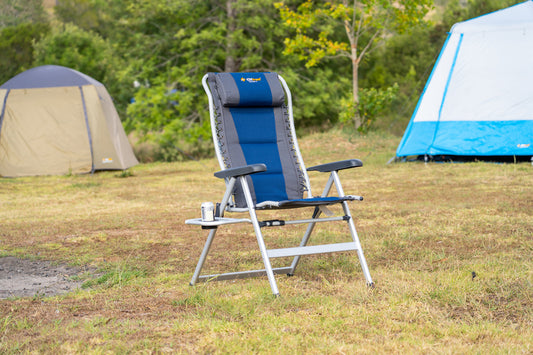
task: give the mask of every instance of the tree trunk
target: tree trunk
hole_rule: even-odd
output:
[[[234,55],[235,45],[233,35],[236,29],[236,25],[235,12],[233,6],[234,0],[226,0],[226,13],[228,22],[226,38],[226,50],[225,69],[224,67],[225,72],[234,72],[238,71],[237,63]]]
[[[353,118],[354,122],[355,129],[358,129],[361,125],[361,119],[358,112],[357,107],[359,102],[358,87],[358,68],[360,60],[358,56],[357,47],[359,33],[355,34],[356,20],[355,16],[356,8],[356,1],[354,1],[353,6],[354,15],[351,22],[347,19],[344,20],[344,25],[347,36],[349,40],[351,50],[350,54],[350,58],[352,62],[352,94],[353,104],[355,109]],[[348,1],[343,1],[344,6],[348,6]]]
[[[351,46],[352,74],[352,81],[353,99],[353,103],[355,108],[354,117],[354,124],[356,130],[361,126],[361,119],[358,112],[357,107],[359,102],[358,87],[358,69],[359,59],[357,56],[357,51],[356,44],[352,42]]]

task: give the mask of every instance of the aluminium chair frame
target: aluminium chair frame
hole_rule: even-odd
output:
[[[311,187],[307,171],[315,171],[331,173],[320,197],[327,197],[334,184],[339,197],[344,198],[341,203],[344,215],[332,217],[329,209],[325,206],[319,206],[313,205],[314,209],[311,219],[292,220],[284,221],[280,220],[258,221],[256,209],[263,209],[254,203],[246,177],[267,170],[266,164],[253,164],[240,167],[226,168],[217,137],[215,107],[210,88],[207,81],[207,73],[202,80],[202,85],[208,97],[212,133],[216,154],[221,170],[213,174],[217,177],[225,180],[226,188],[214,221],[204,221],[200,218],[186,220],[186,224],[199,225],[204,229],[208,229],[209,233],[190,283],[191,287],[200,281],[225,280],[257,276],[266,274],[273,294],[279,297],[279,292],[274,274],[282,274],[293,275],[302,255],[316,254],[356,250],[365,279],[368,286],[374,286],[359,239],[348,204],[346,200],[363,200],[361,196],[345,195],[338,173],[338,171],[363,165],[359,160],[353,159],[319,165],[311,167],[306,170],[298,145],[294,124],[291,93],[284,79],[278,75],[279,80],[285,92],[291,133],[297,159],[303,172],[308,198],[313,198]],[[200,275],[216,233],[218,227],[223,225],[237,223],[245,223],[252,224],[257,240],[265,269],[207,275]],[[307,224],[307,228],[298,247],[275,249],[267,249],[262,232],[263,227],[288,225],[291,224]],[[347,223],[353,242],[307,246],[308,241],[317,222],[343,221]],[[247,208],[233,208],[232,197],[237,181],[241,184]],[[270,259],[278,257],[294,257],[290,266],[277,268],[272,267]],[[224,212],[249,212],[250,218],[224,218]],[[329,216],[320,218],[322,212]],[[275,204],[270,206],[270,208],[276,208]]]

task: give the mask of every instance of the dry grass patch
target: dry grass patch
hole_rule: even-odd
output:
[[[213,159],[195,162],[140,165],[131,170],[131,177],[112,172],[77,176],[0,179],[0,255],[26,257],[97,269],[85,282],[85,289],[53,297],[12,298],[0,301],[0,353],[270,353],[275,349],[281,353],[531,353],[533,334],[533,195],[532,168],[529,164],[507,165],[485,164],[384,164],[392,156],[399,139],[374,135],[359,137],[337,131],[309,135],[300,142],[307,165],[352,157],[362,157],[365,167],[341,173],[345,192],[363,195],[366,200],[352,204],[359,233],[376,289],[367,289],[355,253],[304,257],[295,277],[277,277],[282,298],[273,299],[266,278],[201,284],[191,288],[188,284],[207,233],[182,222],[198,216],[201,202],[221,199],[224,184],[211,174],[219,168]],[[244,226],[232,226],[220,230],[205,268],[214,272],[262,266],[254,237]],[[267,244],[281,246],[298,239],[301,228],[265,229]],[[323,241],[344,232],[341,224],[317,227],[315,238]],[[327,177],[314,172],[311,177],[315,193],[320,192]],[[303,216],[310,211],[292,211]]]

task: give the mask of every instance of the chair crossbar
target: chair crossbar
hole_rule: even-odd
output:
[[[191,225],[199,225],[203,227],[217,227],[221,225],[229,224],[246,223],[252,223],[250,219],[244,218],[224,218],[216,217],[214,221],[204,221],[200,218],[190,219],[186,220],[185,223]],[[340,216],[338,217],[323,218],[319,218],[296,220],[282,220],[280,224],[272,223],[268,224],[267,222],[274,222],[272,221],[267,221],[261,222],[260,221],[261,226],[276,226],[294,224],[298,224],[315,223],[336,221],[345,220],[351,218],[347,216]],[[261,223],[262,223],[266,223],[263,225]]]
[[[340,243],[330,244],[311,246],[307,246],[286,248],[276,249],[271,249],[267,250],[267,254],[269,258],[273,258],[293,256],[297,256],[317,254],[337,252],[345,251],[358,250],[357,246],[355,242],[349,242],[345,243]]]
[[[339,216],[339,217],[319,218],[306,219],[298,220],[291,220],[285,221],[285,225],[292,224],[302,224],[311,223],[328,222],[345,220],[345,221],[350,218],[347,216]]]
[[[317,218],[298,220],[274,220],[260,221],[259,224],[260,227],[275,227],[288,225],[293,224],[304,224],[324,222],[340,221],[342,220],[347,221],[351,217],[345,216],[338,216],[340,217],[321,218]]]
[[[247,271],[226,273],[209,275],[205,275],[199,276],[198,281],[206,282],[209,281],[218,281],[248,278],[267,275],[266,269],[262,269],[258,270],[251,270]],[[291,267],[281,267],[279,268],[273,268],[272,270],[274,274],[288,274],[292,270]]]

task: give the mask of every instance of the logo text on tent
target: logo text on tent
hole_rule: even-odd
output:
[[[529,148],[530,146],[530,144],[517,144],[517,148]]]
[[[108,164],[113,162],[113,159],[111,158],[103,158],[102,161],[103,164]]]

